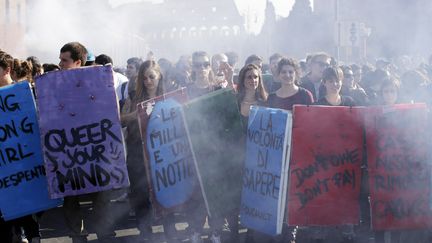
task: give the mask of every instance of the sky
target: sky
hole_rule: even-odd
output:
[[[275,7],[275,11],[277,16],[283,17],[287,17],[295,1],[296,0],[270,0],[268,1],[272,2]],[[247,10],[248,6],[257,7],[264,9],[265,7],[266,0],[234,0],[239,9],[240,12],[243,12]],[[147,2],[160,3],[164,1],[162,0],[108,0],[112,7],[117,7],[124,4],[138,2]]]
[[[80,5],[75,1],[63,0],[65,1],[39,0],[39,4],[35,5],[31,15],[31,20],[28,25],[29,30],[26,36],[25,41],[26,45],[36,54],[42,57],[58,56],[56,49],[54,53],[47,53],[46,50],[50,50],[53,46],[57,47],[69,41],[79,40],[90,46],[93,46],[94,52],[106,51],[112,53],[118,53],[116,43],[123,43],[125,38],[135,33],[133,32],[126,32],[128,24],[124,22],[127,18],[127,13],[118,13],[114,16],[118,21],[110,21],[111,25],[99,25],[109,18],[113,18],[113,16],[102,11],[98,11],[91,22],[87,22],[86,18],[76,18],[75,11],[82,11],[78,9],[74,10]],[[239,13],[243,16],[246,29],[249,34],[258,35],[261,30],[265,20],[265,16],[266,0],[233,0],[238,8]],[[275,6],[276,15],[280,17],[287,17],[295,0],[270,0]],[[146,2],[160,3],[165,0],[107,0],[113,8],[129,3]],[[142,48],[146,48],[144,41],[136,41],[127,45],[131,47],[131,52],[142,52]],[[97,42],[101,36],[110,35],[111,41],[102,45]],[[52,29],[64,29],[66,26],[68,31],[60,31],[56,33],[55,38],[44,38],[47,36],[52,36]],[[48,22],[50,27],[46,27]],[[58,62],[55,58],[54,62]]]
[[[266,4],[267,0],[232,0],[234,1],[241,16],[245,18],[246,31],[250,34],[258,35],[260,32],[265,21],[265,12]],[[291,9],[295,2],[295,0],[270,0],[275,8],[275,13],[278,18],[283,18],[288,16]],[[108,0],[112,7],[117,7],[127,3],[146,2],[160,3],[164,0]]]

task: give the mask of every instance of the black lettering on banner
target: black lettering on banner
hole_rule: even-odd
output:
[[[175,161],[160,169],[155,169],[156,187],[158,192],[164,188],[168,188],[169,186],[173,186],[177,183],[192,177],[194,176],[194,169],[193,158],[194,157],[191,156]]]
[[[413,123],[412,118],[417,119],[411,115],[413,114],[402,116],[395,117],[388,114],[386,116],[382,117],[377,120],[377,136],[376,149],[380,152],[385,152],[391,149],[396,149],[400,151],[404,151],[408,153],[420,147],[423,147],[426,140],[427,133],[425,133],[420,129],[424,129],[421,125],[417,126],[418,122]],[[417,136],[413,136],[414,133]]]
[[[185,137],[181,140],[177,141],[176,140],[174,144],[170,145],[172,154],[173,154],[176,159],[178,156],[191,153],[188,141],[186,137]]]
[[[308,179],[313,177],[313,176],[321,171],[326,171],[333,167],[338,167],[342,166],[346,164],[356,164],[360,163],[359,153],[359,149],[356,148],[351,150],[347,150],[343,153],[338,155],[331,155],[327,156],[317,155],[315,157],[315,162],[309,165],[305,168],[297,168],[292,170],[291,174],[294,174],[297,181],[296,187],[298,188],[303,185],[304,181]]]
[[[40,165],[36,166],[31,169],[18,172],[7,176],[2,178],[0,178],[0,189],[5,189],[9,187],[15,187],[20,185],[21,183],[28,182],[32,181],[32,180],[40,178],[41,176],[45,176],[45,171],[44,166]]]
[[[154,186],[155,191],[159,192],[171,187],[175,186],[180,183],[195,178],[195,169],[188,138],[182,120],[181,115],[178,111],[179,107],[171,107],[167,109],[162,108],[160,112],[161,122],[164,126],[164,128],[154,129],[147,135],[149,139],[148,150],[152,156],[156,165],[155,168],[152,168]]]
[[[0,95],[0,110],[4,112],[13,112],[17,110],[20,110],[20,107],[18,103],[15,103],[9,100],[14,97],[15,97],[15,94],[9,94],[4,97]]]
[[[110,173],[98,164],[90,164],[90,169],[91,170],[87,171],[80,167],[71,168],[67,170],[63,173],[59,171],[56,171],[56,175],[58,186],[58,188],[62,193],[65,192],[65,185],[70,184],[72,190],[76,190],[85,189],[89,184],[93,186],[98,186],[102,187],[108,185],[110,181]]]
[[[388,216],[392,216],[397,219],[401,220],[401,219],[419,216],[422,216],[430,214],[430,210],[428,209],[429,205],[429,201],[424,196],[422,197],[408,199],[411,201],[401,198],[397,198],[387,201],[379,200],[374,202],[373,205],[374,212],[377,212],[373,215],[379,218],[385,218]]]
[[[121,141],[110,129],[113,125],[111,121],[107,119],[103,119],[98,123],[94,123],[70,129],[69,134],[72,137],[68,138],[67,133],[64,129],[61,130],[55,129],[48,131],[44,139],[44,144],[47,149],[51,152],[64,152],[66,147],[85,146],[91,144],[99,144],[107,140],[107,135],[119,143],[121,143]],[[92,130],[97,127],[100,129],[96,131]],[[94,138],[100,137],[98,140]]]
[[[300,207],[302,208],[310,201],[314,199],[316,197],[324,193],[329,191],[328,182],[330,179],[328,178],[326,179],[322,179],[324,180],[317,179],[314,186],[310,188],[306,188],[303,192],[296,193],[296,195],[300,201],[302,206]]]
[[[165,122],[170,120],[174,120],[177,116],[176,108],[175,107],[171,107],[173,108],[170,108],[168,113],[162,108],[161,110],[162,122]]]
[[[248,140],[262,148],[277,150],[283,150],[284,134],[275,134],[271,132],[265,131],[248,129],[247,133],[248,135]]]
[[[247,215],[251,217],[258,218],[261,220],[269,221],[271,219],[272,215],[272,214],[265,212],[259,211],[259,210],[255,208],[249,207],[247,205],[243,204],[241,206],[241,210],[243,211],[245,215]]]
[[[15,145],[16,146],[0,148],[0,162],[1,160],[0,166],[10,164],[8,163],[18,162],[35,154],[33,153],[35,152],[29,152],[30,149],[25,145],[19,143]]]
[[[279,195],[280,175],[275,174],[265,171],[256,171],[253,169],[245,167],[243,171],[243,188],[260,194],[264,196],[273,198],[274,199],[278,199]]]
[[[428,164],[424,160],[419,158],[414,154],[408,153],[400,154],[386,154],[383,152],[377,157],[376,161],[375,168],[378,169],[382,168],[387,171],[408,171],[406,172],[415,171],[422,171],[425,164]],[[407,150],[401,150],[406,151]]]
[[[75,148],[72,153],[70,149],[66,149],[66,155],[70,162],[70,164],[69,164],[65,161],[63,161],[62,165],[66,168],[70,168],[78,164],[79,165],[84,165],[88,163],[89,162],[98,162],[103,161],[108,164],[112,163],[104,156],[105,150],[105,146],[101,144],[97,145],[92,145],[90,150],[86,147],[84,147],[81,151],[76,148]]]
[[[425,190],[429,188],[428,176],[427,173],[420,173],[414,174],[411,173],[403,175],[393,175],[389,174],[385,175],[378,175],[380,174],[374,176],[374,186],[375,190],[390,191],[413,190],[423,189]]]
[[[121,158],[121,141],[111,129],[114,123],[107,119],[101,119],[100,122],[92,123],[67,130],[63,129],[55,129],[48,131],[44,138],[44,143],[46,150],[45,155],[49,162],[53,164],[53,171],[56,175],[56,179],[59,191],[63,193],[65,192],[67,185],[69,185],[68,189],[75,190],[86,189],[89,185],[103,187],[109,185],[111,177],[117,182],[121,182],[125,180],[125,176],[124,172],[118,173],[119,168],[112,168],[112,162]],[[102,163],[110,165],[110,170],[104,168]],[[63,172],[58,170],[60,165],[67,170]],[[103,144],[109,139],[113,140],[108,144]]]
[[[154,151],[153,153],[155,161],[155,163],[160,163],[164,161],[162,160],[164,159],[160,158],[160,150],[156,150],[158,151]]]
[[[0,142],[4,142],[9,139],[13,137],[19,137],[20,135],[19,131],[22,131],[22,134],[33,134],[33,129],[34,123],[30,122],[28,122],[28,117],[25,117],[21,120],[16,122],[15,120],[11,120],[8,122],[4,124],[0,124]]]
[[[420,114],[408,113],[406,115],[395,117],[389,113],[378,119],[376,123],[378,133],[375,146],[377,153],[374,169],[375,173],[371,177],[373,194],[375,194],[372,206],[373,216],[377,219],[385,220],[389,216],[401,221],[408,220],[415,220],[416,217],[430,216],[431,213],[429,200],[430,182],[430,168],[427,157],[427,134],[424,130],[426,125],[422,123],[424,119],[416,116]]]
[[[33,134],[33,129],[34,123],[31,122],[27,123],[28,117],[26,117],[21,121],[20,126],[21,129],[24,133],[29,134]]]
[[[180,132],[177,127],[178,126],[173,125],[172,128],[166,128],[159,131],[152,131],[150,134],[150,140],[151,148],[154,149],[163,145],[168,144],[185,136],[184,132]]]
[[[271,134],[272,130],[272,115],[270,112],[269,118],[266,124],[263,124],[263,118],[264,114],[261,114],[260,119],[260,127],[259,129],[263,131],[269,131]]]
[[[5,142],[5,141],[13,136],[18,137],[18,132],[15,123],[16,122],[12,120],[10,123],[11,124],[5,124],[0,126],[0,142]]]
[[[259,147],[258,152],[258,157],[257,166],[261,168],[267,169],[268,159],[268,151],[266,148],[264,154],[263,152]]]
[[[329,192],[330,190],[329,183],[331,182],[335,187],[339,188],[347,186],[351,186],[355,190],[356,175],[354,170],[344,170],[343,172],[339,172],[335,173],[332,177],[323,179],[316,179],[314,185],[311,187],[303,189],[303,192],[298,192],[295,194],[298,198],[301,204],[301,208],[305,207],[310,201],[319,196]]]

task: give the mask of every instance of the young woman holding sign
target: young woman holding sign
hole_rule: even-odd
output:
[[[301,227],[297,230],[296,241],[301,242],[319,242],[326,243],[341,242],[350,243],[354,242],[354,227],[351,225],[339,225],[337,226],[313,226]],[[324,68],[322,81],[326,91],[325,95],[316,102],[315,105],[332,106],[355,106],[354,101],[351,97],[339,95],[342,87],[343,73],[340,67],[332,66],[325,69]]]
[[[138,227],[141,236],[151,240],[152,232],[151,223],[151,206],[149,196],[149,188],[145,168],[143,163],[144,159],[142,143],[137,116],[137,104],[163,94],[164,90],[160,68],[156,61],[148,60],[141,64],[136,81],[136,94],[132,100],[129,96],[124,105],[122,111],[121,120],[122,126],[127,127],[127,135],[126,139],[127,153],[127,164],[130,182],[130,199],[132,208],[135,210]]]
[[[301,105],[311,105],[314,101],[312,93],[308,90],[298,85],[299,83],[301,73],[299,64],[293,58],[282,58],[277,65],[276,73],[281,84],[281,87],[276,92],[269,95],[268,102],[268,107],[288,110],[292,110],[294,105],[300,104]],[[271,240],[257,233],[255,237],[255,242],[273,241],[282,242],[290,242],[294,239],[293,234],[295,228],[284,224],[282,230],[282,235],[275,237]]]

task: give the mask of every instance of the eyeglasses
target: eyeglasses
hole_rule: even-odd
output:
[[[210,62],[195,62],[194,64],[193,62],[193,67],[198,69],[199,68],[206,68],[210,67]]]

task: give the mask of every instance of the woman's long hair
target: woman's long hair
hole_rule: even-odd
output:
[[[137,103],[150,99],[148,91],[143,82],[147,70],[152,69],[156,71],[159,75],[159,80],[156,92],[156,96],[161,96],[164,92],[164,85],[163,78],[160,67],[155,61],[151,60],[147,60],[141,64],[139,70],[136,82],[136,94],[134,98],[136,102]]]
[[[237,89],[238,93],[238,101],[241,102],[244,98],[246,93],[246,89],[244,85],[246,77],[246,73],[251,70],[257,70],[259,74],[259,80],[257,89],[255,91],[255,98],[259,101],[263,101],[263,102],[267,100],[268,95],[265,89],[263,84],[263,80],[261,70],[259,67],[253,64],[248,64],[241,69],[239,73],[238,81],[238,85]]]

